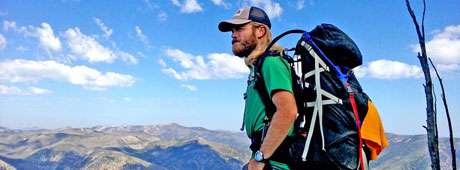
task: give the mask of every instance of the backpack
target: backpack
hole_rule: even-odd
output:
[[[290,30],[278,36],[270,43],[265,52],[255,63],[256,88],[265,106],[266,117],[264,119],[265,128],[267,130],[276,108],[269,97],[261,72],[262,67],[265,57],[274,55],[283,57],[290,64],[291,70],[292,86],[298,110],[298,116],[294,124],[295,137],[287,137],[271,158],[285,161],[292,169],[301,169],[319,166],[323,169],[328,166],[338,169],[364,169],[367,165],[366,155],[369,151],[361,138],[360,128],[368,110],[370,99],[362,89],[351,69],[362,64],[362,56],[357,46],[350,37],[334,25],[328,24],[321,24],[309,32],[301,30]],[[269,50],[277,41],[286,35],[295,33],[302,35],[295,48],[285,50],[295,52],[291,58],[286,52],[275,54]]]

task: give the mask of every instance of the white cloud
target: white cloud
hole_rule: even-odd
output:
[[[142,58],[147,58],[147,56],[143,53],[140,51],[138,51],[136,52],[137,56],[138,56]]]
[[[439,70],[446,71],[453,71],[459,69],[460,64],[459,66],[459,64],[435,64],[437,69]]]
[[[124,96],[123,101],[127,102],[131,102],[132,100],[133,99],[129,97],[125,97]]]
[[[16,49],[17,51],[24,52],[29,50],[23,46],[18,46]]]
[[[199,80],[218,79],[235,79],[240,78],[247,74],[249,70],[244,63],[242,59],[229,54],[221,53],[212,53],[207,56],[207,60],[206,62],[202,56],[195,56],[191,54],[186,53],[178,49],[166,49],[166,56],[179,64],[183,71],[178,71],[175,69],[167,66],[167,65],[163,60],[159,60],[158,63],[164,67],[162,70],[164,73],[176,79],[181,80],[186,80],[195,79]]]
[[[162,67],[167,67],[167,66],[166,62],[162,59],[159,59],[158,62]]]
[[[211,0],[214,5],[219,6],[223,6],[225,8],[229,8],[230,4],[229,3],[225,3],[224,0]]]
[[[35,95],[48,94],[53,92],[51,90],[35,87],[31,87],[24,89],[22,89],[18,87],[13,86],[9,86],[1,85],[0,83],[0,94],[7,95]]]
[[[368,77],[378,79],[392,80],[393,79],[415,78],[419,78],[423,76],[423,72],[422,72],[421,68],[415,65],[411,65],[401,62],[381,59],[381,60],[372,61],[366,66],[361,66],[354,69],[355,75],[359,78],[364,77]]]
[[[181,6],[181,2],[180,4],[179,0],[171,0],[172,3],[177,6]]]
[[[5,48],[6,46],[7,41],[5,37],[1,34],[0,35],[0,50]]]
[[[167,13],[163,11],[160,11],[158,14],[158,19],[161,21],[166,21],[168,17]]]
[[[190,13],[199,12],[203,10],[201,6],[200,6],[196,0],[186,0],[184,4],[182,5],[181,10],[182,12],[186,13]]]
[[[0,85],[0,94],[22,94],[22,90],[17,87],[11,86]]]
[[[143,32],[139,26],[135,26],[135,29],[136,35],[140,40],[141,41],[147,45],[149,45],[148,37],[146,35],[145,36]]]
[[[223,5],[224,1],[223,3],[223,0],[210,0],[212,1],[214,5]]]
[[[186,89],[190,91],[197,91],[198,90],[196,86],[191,85],[187,84],[182,84],[181,87]]]
[[[200,12],[204,9],[199,5],[201,4],[198,4],[197,0],[184,0],[183,2],[179,2],[179,0],[171,0],[174,5],[180,7],[182,13],[193,13]]]
[[[249,71],[248,67],[245,65],[242,59],[233,55],[228,54],[224,53],[213,53],[208,55],[208,60],[209,60],[208,64],[207,64],[211,72],[215,78],[220,79],[230,79],[241,78],[241,76],[246,75]]]
[[[174,61],[179,62],[181,66],[187,69],[190,69],[195,63],[192,61],[194,57],[193,55],[186,53],[178,49],[167,49],[166,51],[166,55],[174,60]],[[197,56],[201,58],[203,57],[199,56]],[[201,61],[200,63],[202,63]]]
[[[14,21],[4,21],[3,24],[3,29],[6,31],[12,30],[23,34],[26,36],[30,37],[34,37],[38,39],[41,47],[46,50],[58,51],[61,50],[62,46],[60,41],[59,38],[54,35],[54,32],[51,26],[47,23],[41,23],[41,27],[35,27],[30,25],[27,27],[24,26],[18,27]]]
[[[78,27],[70,28],[65,31],[64,36],[67,40],[67,44],[70,48],[72,55],[71,55],[73,59],[83,59],[88,61],[91,63],[103,62],[108,63],[113,63],[114,60],[119,59],[130,64],[137,64],[138,62],[137,58],[130,54],[126,52],[118,50],[114,52],[113,50],[100,44],[94,37],[83,34]]]
[[[5,31],[9,31],[10,29],[12,30],[16,30],[17,28],[16,23],[13,21],[9,21],[5,20],[4,22],[3,20],[3,30]]]
[[[130,64],[137,64],[138,62],[137,58],[130,54],[122,51],[118,51],[120,52],[117,52],[117,54],[122,60],[123,61]]]
[[[59,38],[55,36],[54,32],[51,26],[47,23],[46,22],[42,23],[40,27],[35,27],[30,25],[26,27],[24,26],[18,27],[14,21],[4,21],[3,24],[3,29],[6,31],[12,30],[21,33],[25,35],[25,36],[38,38],[41,47],[46,50],[58,51],[61,50],[62,46]]]
[[[0,82],[18,83],[25,82],[31,82],[35,83],[44,80],[55,80],[67,82],[74,85],[78,85],[90,90],[104,90],[110,87],[118,86],[121,87],[128,87],[134,84],[135,81],[133,77],[129,75],[111,72],[102,73],[99,71],[82,65],[78,66],[70,66],[58,63],[52,60],[44,61],[37,61],[17,59],[16,60],[12,60],[0,62]],[[38,92],[41,90],[36,90],[34,91]]]
[[[281,16],[283,9],[279,3],[275,2],[272,0],[247,0],[245,1],[250,3],[248,4],[251,6],[256,6],[262,8],[267,14],[270,18],[270,19],[275,18]]]
[[[181,80],[187,80],[187,77],[184,75],[179,74],[177,71],[172,68],[163,68],[162,71],[164,73],[170,76],[171,76],[176,79]]]
[[[297,0],[296,5],[297,10],[302,10],[303,9],[305,4],[305,0]]]
[[[153,3],[149,0],[144,0],[144,2],[149,9],[156,9],[160,7],[156,4],[154,3]]]
[[[356,77],[358,78],[362,78],[366,76],[367,72],[367,67],[363,66],[360,66],[353,68],[353,72]]]
[[[72,53],[78,57],[80,57],[92,63],[101,62],[112,63],[117,57],[113,51],[103,46],[92,37],[81,33],[78,27],[70,28],[64,33],[64,37],[67,39],[67,43],[70,48]]]
[[[48,23],[43,23],[42,22],[41,27],[35,28],[36,35],[39,39],[41,46],[46,49],[50,49],[54,51],[59,51],[61,48],[61,43],[59,39],[55,36],[53,31],[51,27]]]
[[[446,26],[443,31],[435,32],[432,39],[426,42],[427,54],[440,69],[445,70],[456,70],[460,68],[460,24],[455,26]],[[420,51],[420,48],[418,44],[412,45],[412,50],[416,53]]]
[[[103,23],[101,19],[97,18],[94,18],[95,23],[96,23],[104,34],[105,37],[110,37],[112,35],[113,31],[113,30],[108,27]]]
[[[68,29],[60,35],[64,37],[70,50],[65,52],[64,56],[68,56],[72,59],[82,59],[94,63],[100,62],[111,63],[117,59],[121,59],[121,60],[131,64],[138,64],[137,58],[132,55],[117,48],[115,42],[112,42],[113,48],[105,47],[97,41],[95,37],[83,34],[78,27]],[[29,26],[25,27],[24,26],[18,27],[14,21],[3,21],[3,29],[6,31],[12,30],[16,32],[24,34],[27,37],[38,37],[40,44],[44,49],[49,49],[55,51],[59,51],[62,47],[60,40],[55,36],[52,27],[47,23],[42,23],[40,27]],[[113,31],[104,25],[100,19],[96,18],[94,20],[100,27],[103,32],[105,37],[110,37]],[[16,49],[20,51],[28,50],[23,47],[19,48]]]
[[[53,92],[51,90],[35,87],[29,87],[30,92],[33,94],[48,94]]]

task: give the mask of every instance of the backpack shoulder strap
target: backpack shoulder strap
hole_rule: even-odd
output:
[[[266,118],[264,119],[265,123],[266,123],[270,122],[273,115],[276,111],[276,108],[271,99],[266,85],[264,79],[262,72],[262,67],[264,63],[266,58],[269,56],[277,56],[281,57],[286,60],[287,60],[280,52],[270,51],[268,51],[261,56],[257,59],[254,66],[255,84],[254,88],[256,89],[265,107],[265,112]],[[287,69],[288,68],[290,66],[286,65]]]
[[[268,55],[272,56],[280,55],[279,53],[277,54],[269,53],[265,53],[257,59],[254,66],[255,78],[255,85],[254,87],[257,91],[260,96],[265,108],[266,117],[264,119],[264,123],[266,123],[270,122],[276,110],[276,108],[271,99],[268,92],[262,73],[262,67],[265,60]]]
[[[280,39],[285,36],[289,34],[297,33],[298,34],[302,34],[307,32],[303,30],[299,30],[295,29],[296,30],[291,30],[287,31],[276,37],[272,40],[265,50],[264,54],[258,58],[255,64],[255,87],[261,97],[262,100],[264,105],[265,105],[266,117],[264,120],[265,124],[272,120],[271,119],[276,110],[276,108],[273,103],[270,97],[269,96],[268,91],[264,82],[261,69],[265,59],[268,55],[282,56],[285,59],[284,55],[282,55],[278,52],[272,53],[274,52],[270,51],[271,47]]]

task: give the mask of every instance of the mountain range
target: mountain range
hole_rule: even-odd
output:
[[[250,157],[249,147],[249,140],[243,132],[236,132],[213,130],[197,127],[186,127],[176,124],[167,125],[129,126],[97,126],[89,128],[76,128],[44,129],[34,128],[23,130],[11,129],[0,127],[0,170],[21,169],[30,170],[67,169],[153,169],[157,170],[207,169],[232,170],[240,169]],[[430,169],[430,161],[427,150],[425,135],[403,135],[387,134],[390,145],[375,161],[371,161],[371,169]],[[447,138],[440,138],[441,169],[450,169],[450,155],[449,144]],[[460,141],[455,139],[456,148],[460,147]]]

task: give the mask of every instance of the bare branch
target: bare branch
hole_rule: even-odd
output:
[[[419,43],[423,38],[423,37],[420,31],[420,27],[418,23],[415,15],[413,10],[412,9],[408,0],[406,0],[406,5],[408,9],[410,15],[416,28],[417,34],[419,38]]]
[[[433,104],[434,108],[434,112],[436,116],[437,114],[437,97],[435,92],[433,90],[432,94],[434,99],[434,106]]]
[[[432,90],[433,102],[434,102],[433,106],[434,116],[433,114],[434,118],[434,121],[437,122],[437,97],[435,92],[433,91],[435,90]],[[439,128],[435,127],[435,131],[434,131],[436,136],[438,136],[438,129]],[[433,86],[432,88],[434,88]]]
[[[429,59],[431,65],[435,71],[435,72],[440,83],[441,89],[442,90],[441,95],[445,109],[448,122],[449,130],[449,137],[450,145],[452,160],[452,168],[455,170],[456,168],[456,153],[453,138],[454,140],[453,133],[453,132],[451,120],[446,98],[443,84],[442,79],[439,74],[436,68],[431,59],[430,57]]]
[[[426,4],[425,0],[423,0],[423,10],[422,21],[421,25],[422,31],[422,37],[424,41],[425,39],[425,33],[424,24],[426,9]]]
[[[428,148],[431,160],[431,166],[433,170],[439,170],[440,168],[438,138],[437,128],[436,115],[434,111],[433,92],[433,88],[429,65],[427,60],[427,56],[424,35],[425,37],[424,28],[424,23],[423,25],[424,19],[426,6],[424,0],[423,0],[424,6],[423,16],[422,21],[422,28],[421,30],[415,15],[410,5],[409,0],[405,0],[407,8],[416,29],[417,34],[421,51],[417,56],[420,62],[425,79],[424,85],[423,83],[426,100],[427,107],[426,108],[427,119],[426,121],[427,123],[425,127],[427,131],[427,138]]]

